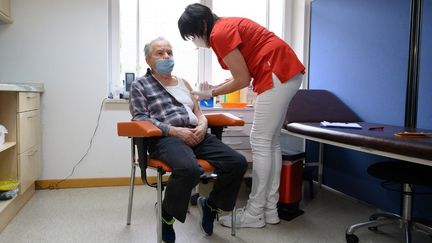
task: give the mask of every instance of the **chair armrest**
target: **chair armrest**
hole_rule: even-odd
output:
[[[241,119],[236,116],[233,115],[228,113],[209,113],[204,115],[207,119],[209,128],[210,127],[221,126],[244,126],[245,122]]]
[[[157,127],[150,122],[148,121],[130,121],[126,122],[118,122],[117,125],[117,130],[118,136],[133,137],[157,137],[162,136],[162,131]]]

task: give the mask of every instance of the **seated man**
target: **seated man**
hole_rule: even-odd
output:
[[[145,75],[132,82],[130,93],[130,111],[134,120],[147,120],[162,130],[163,137],[155,138],[150,144],[149,149],[151,156],[165,162],[172,168],[172,173],[168,181],[162,206],[162,237],[165,242],[175,242],[175,233],[173,228],[174,218],[184,223],[192,190],[198,183],[203,170],[197,163],[197,158],[206,160],[215,168],[215,172],[218,176],[208,198],[202,197],[198,198],[198,205],[201,216],[201,228],[208,235],[213,234],[213,222],[219,210],[230,211],[234,208],[236,199],[247,165],[246,159],[240,154],[224,144],[212,134],[207,133],[207,121],[200,109],[196,99],[190,95],[191,87],[188,82],[171,74],[174,64],[172,47],[166,39],[160,37],[145,45],[144,49],[146,61],[150,68]]]

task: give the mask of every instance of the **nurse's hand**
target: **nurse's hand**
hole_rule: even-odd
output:
[[[213,97],[212,92],[212,91],[210,88],[209,90],[195,91],[191,91],[191,93],[194,97],[195,99],[199,100],[203,100],[208,99],[212,97]]]

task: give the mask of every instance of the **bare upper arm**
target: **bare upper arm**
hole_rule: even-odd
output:
[[[238,48],[235,48],[235,49],[228,53],[223,59],[224,62],[228,67],[234,79],[241,88],[248,86],[251,80],[251,77],[245,60],[243,56]]]
[[[194,104],[193,110],[194,114],[198,117],[203,114],[202,113],[202,112],[198,103],[197,99],[192,95],[191,94],[191,98]],[[191,85],[187,81],[183,79],[185,85],[189,91],[192,91],[192,89]]]

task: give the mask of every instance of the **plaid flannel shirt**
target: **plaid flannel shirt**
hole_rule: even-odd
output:
[[[164,136],[168,135],[169,126],[187,127],[190,123],[188,113],[184,105],[176,100],[160,83],[151,73],[150,69],[148,69],[146,74],[134,81],[131,85],[129,103],[130,112],[132,116],[132,120],[137,121],[145,120],[149,121],[159,128]]]

